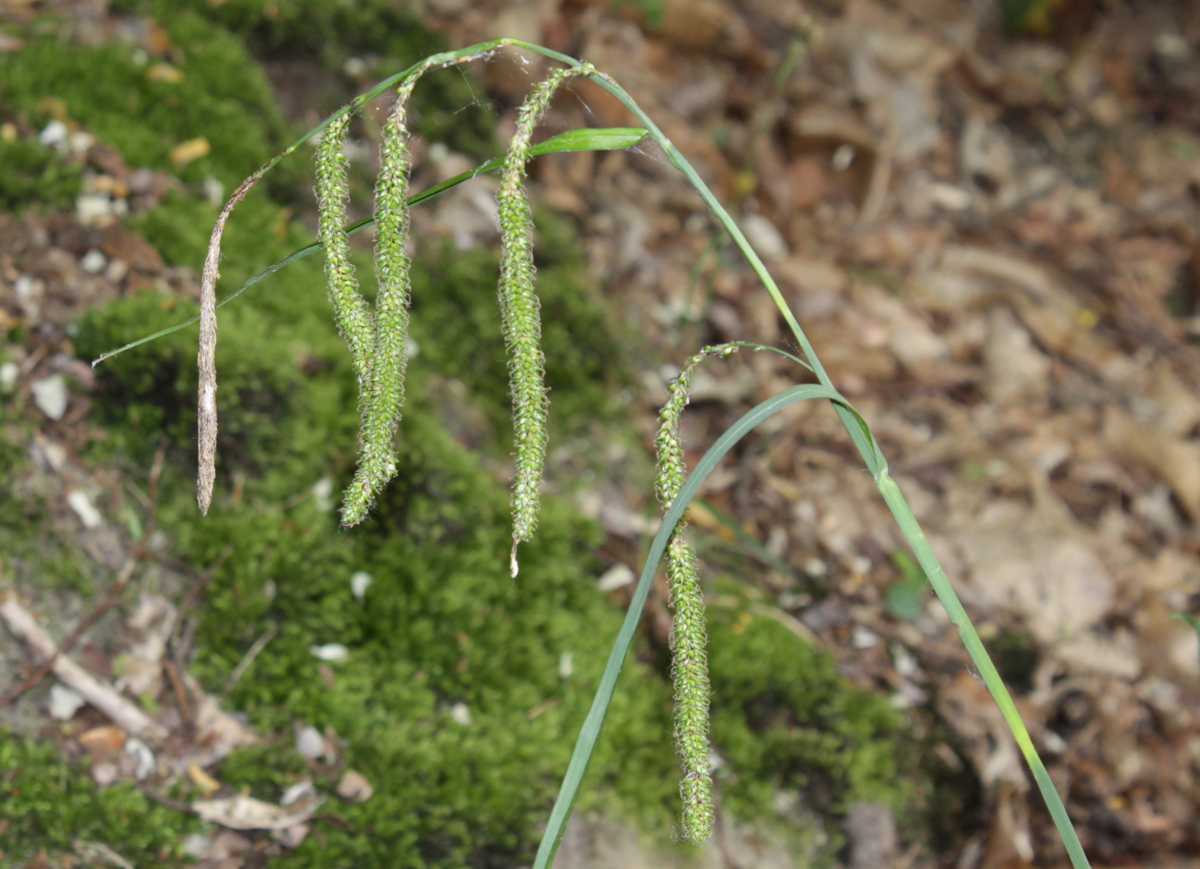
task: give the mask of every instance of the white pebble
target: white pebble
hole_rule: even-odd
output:
[[[315,508],[320,512],[328,512],[332,510],[334,506],[332,498],[333,490],[333,479],[329,476],[323,476],[313,485],[312,492],[312,496]]]
[[[601,575],[597,581],[597,588],[601,591],[606,593],[633,583],[636,578],[633,570],[624,564],[618,563]]]
[[[207,200],[214,207],[220,207],[225,200],[224,185],[212,175],[206,175],[202,182],[204,193]]]
[[[209,837],[198,833],[194,833],[183,838],[182,845],[182,849],[185,854],[189,856],[197,859],[205,857],[208,853],[211,847],[212,843]]]
[[[63,721],[70,720],[74,715],[86,702],[83,696],[76,690],[67,686],[55,683],[50,690],[50,716],[56,720]]]
[[[289,807],[304,798],[315,797],[317,793],[312,781],[308,779],[304,779],[285,790],[280,799],[280,805],[284,807]],[[314,728],[310,728],[314,733],[316,732]]]
[[[68,402],[68,395],[65,381],[61,375],[56,374],[41,379],[33,383],[31,387],[35,403],[49,419],[60,420],[65,413]]]
[[[14,288],[17,299],[22,302],[28,302],[35,301],[40,294],[44,286],[41,281],[28,275],[19,275],[14,285]]]
[[[337,643],[330,643],[321,645],[313,645],[309,647],[310,653],[315,657],[323,661],[334,661],[344,659],[348,654],[348,649],[343,644]]]
[[[363,571],[358,571],[352,575],[350,582],[352,594],[357,601],[363,599],[368,588],[372,584],[373,580],[370,574]]]
[[[878,642],[878,635],[869,628],[862,626],[858,626],[854,628],[851,637],[851,643],[854,648],[862,650],[874,647]]]
[[[13,389],[19,374],[19,366],[15,363],[10,361],[0,364],[0,387],[7,391]]]
[[[470,711],[465,703],[460,702],[453,705],[450,711],[451,717],[458,725],[466,726],[472,724],[472,717]]]
[[[789,254],[788,247],[782,235],[772,222],[763,215],[752,213],[742,218],[742,230],[755,249],[765,260],[774,261],[785,259]]]
[[[115,209],[113,201],[106,194],[85,194],[77,197],[75,205],[77,218],[84,223],[91,223],[114,214]]]
[[[134,773],[135,779],[140,781],[146,778],[156,767],[154,755],[148,746],[138,738],[132,737],[125,742],[125,753],[136,757],[137,763]]]
[[[38,141],[42,144],[53,148],[60,149],[64,148],[67,142],[68,130],[66,126],[62,121],[56,120],[52,120],[41,132],[38,137]]]
[[[94,506],[86,492],[76,489],[67,494],[67,503],[79,517],[86,529],[93,529],[99,527],[103,524],[103,518]]]
[[[120,772],[117,766],[111,762],[106,761],[95,764],[92,768],[92,776],[98,787],[102,789],[110,785],[119,778]]]
[[[369,71],[369,66],[364,59],[356,57],[350,57],[343,63],[343,73],[347,76],[356,78],[366,75]]]
[[[84,256],[80,261],[80,267],[86,272],[90,274],[98,274],[107,266],[107,258],[99,250],[91,249]]]
[[[68,148],[73,154],[80,155],[85,154],[95,143],[95,138],[91,133],[84,131],[77,131],[70,134],[67,141]]]
[[[326,750],[324,738],[316,728],[309,724],[300,729],[296,736],[296,749],[299,754],[310,759],[315,759],[323,755]]]

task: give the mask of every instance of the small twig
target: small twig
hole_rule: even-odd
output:
[[[98,680],[61,652],[50,635],[36,620],[31,613],[11,597],[0,602],[0,615],[13,633],[21,639],[38,655],[51,662],[50,668],[62,682],[78,691],[85,700],[132,735],[160,739],[167,737],[167,728],[148,716],[109,686]]]
[[[250,667],[255,659],[263,650],[270,640],[274,638],[278,632],[277,626],[273,626],[259,636],[232,671],[220,694],[222,698],[226,696]]]
[[[82,857],[94,856],[119,869],[136,869],[133,865],[108,846],[98,842],[77,839],[72,842],[75,851]]]
[[[146,542],[155,528],[158,484],[164,464],[168,441],[164,437],[160,442],[151,464],[147,497],[148,519],[142,537],[123,566],[115,581],[99,604],[82,619],[74,629],[27,679],[0,696],[0,708],[6,706],[31,688],[39,684],[53,668],[58,655],[67,652],[85,631],[111,607],[131,580],[137,563],[145,554]]]
[[[177,623],[177,638],[172,638],[170,643],[172,658],[179,672],[185,673],[188,668],[188,661],[196,633],[198,629],[198,620],[194,617],[189,617]],[[182,630],[178,630],[178,624],[182,624]]]
[[[195,810],[187,803],[165,796],[157,792],[144,783],[138,786],[140,791],[150,800],[170,809],[187,814],[197,815]]]
[[[147,497],[149,502],[149,519],[147,533],[152,528],[154,521],[158,496],[158,486],[162,471],[169,442],[164,436],[160,441],[153,458],[149,473]]]
[[[215,572],[232,553],[236,545],[231,541],[222,550],[212,562],[200,572],[191,585],[179,605],[179,611],[181,615],[195,604],[203,590]]]
[[[311,815],[311,821],[322,821],[330,823],[342,830],[353,832],[354,828],[350,822],[338,815],[327,813]]]
[[[49,651],[37,651],[46,657],[30,677],[12,688],[0,698],[0,707],[5,706],[42,681],[48,673],[55,668],[60,655],[64,654],[93,623],[110,608],[127,585],[132,577],[143,548],[139,545],[124,565],[117,579],[109,589],[104,598],[95,608],[82,618],[75,628],[62,643],[56,646],[50,641]]]
[[[197,628],[196,619],[187,615],[188,611],[193,607],[212,576],[219,567],[233,552],[235,545],[231,542],[226,545],[213,562],[197,574],[178,606],[176,619],[168,643],[177,675],[187,671],[188,658]],[[183,571],[191,571],[191,566],[182,563],[174,568]]]
[[[187,730],[191,730],[193,722],[185,688],[180,677],[179,671],[174,662],[165,658],[162,661],[162,667],[171,685],[178,707],[182,724]]]

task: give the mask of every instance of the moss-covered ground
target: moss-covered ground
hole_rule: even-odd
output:
[[[520,579],[509,578],[507,492],[482,461],[448,431],[433,385],[454,377],[502,433],[506,394],[494,295],[495,253],[457,250],[426,240],[415,270],[413,334],[421,353],[412,360],[398,476],[363,527],[342,531],[322,481],[332,481],[333,503],[353,468],[357,411],[349,358],[329,319],[318,259],[296,262],[222,310],[219,352],[221,423],[217,498],[208,518],[199,518],[194,501],[195,337],[184,331],[101,364],[92,409],[107,433],[89,459],[108,464],[149,455],[164,435],[171,444],[157,508],[157,527],[168,535],[173,556],[199,567],[217,563],[200,609],[193,672],[207,689],[218,692],[253,642],[271,628],[277,632],[224,701],[268,737],[265,746],[237,751],[213,771],[222,782],[271,800],[305,775],[330,792],[343,765],[367,774],[376,794],[361,804],[334,803],[303,844],[277,858],[281,867],[513,866],[528,862],[622,614],[594,587],[599,529],[551,498],[535,541],[523,547]],[[285,43],[265,17],[269,3],[197,3],[164,21],[181,79],[172,84],[146,76],[145,59],[119,42],[89,49],[40,38],[0,58],[0,112],[38,124],[51,98],[132,164],[168,168],[170,145],[204,135],[212,154],[176,171],[186,183],[211,173],[230,186],[293,136],[244,42],[276,52]],[[824,859],[836,849],[837,814],[856,799],[883,799],[899,807],[908,792],[896,757],[900,721],[885,703],[840,680],[828,660],[771,621],[737,609],[713,617],[714,747],[725,760],[718,781],[729,811],[749,822],[779,820],[774,793],[808,793],[805,805],[829,827]],[[123,785],[96,794],[84,769],[64,764],[56,747],[0,736],[0,803],[2,859],[18,866],[42,852],[64,852],[76,837],[107,842],[141,867],[180,865],[180,831],[196,827]],[[660,667],[628,662],[585,785],[584,803],[623,815],[667,841],[677,802],[668,684]],[[623,381],[615,340],[569,235],[546,230],[540,255],[549,375],[557,423],[563,430],[606,413],[613,386]],[[297,196],[277,183],[249,196],[229,223],[223,291],[312,239],[290,209]],[[407,64],[438,45],[380,3],[336,4],[341,13],[286,20],[290,40],[319,39],[330,64],[343,61],[337,38],[352,24],[358,37],[393,27],[393,42],[364,47]],[[74,340],[83,360],[192,315],[194,301],[150,290],[86,313]],[[198,267],[215,209],[199,191],[185,187],[129,222],[172,264]],[[332,734],[343,757],[338,767],[303,761],[293,749],[293,726],[300,721]],[[327,642],[344,644],[347,657],[325,664],[310,649]],[[47,204],[61,196],[60,175],[45,172]],[[356,571],[373,578],[361,600],[350,589]],[[297,165],[280,176],[303,185],[308,166]],[[494,458],[507,452],[502,434],[488,448]],[[28,510],[5,511],[11,522],[28,521]]]

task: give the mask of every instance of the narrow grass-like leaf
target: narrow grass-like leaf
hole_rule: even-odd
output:
[[[578,128],[558,134],[530,148],[529,153],[530,157],[553,152],[619,150],[631,147],[637,144],[647,135],[647,131],[640,127],[624,127],[622,128]]]
[[[536,855],[534,869],[548,869],[551,865],[583,776],[599,735],[622,666],[632,641],[659,562],[667,548],[673,529],[705,480],[725,454],[752,429],[779,410],[803,400],[825,398],[848,408],[852,414],[858,415],[835,390],[821,385],[807,384],[790,388],[753,408],[725,432],[704,455],[680,488],[651,544],[648,555],[619,633],[611,651],[591,706],[582,728]]]
[[[532,133],[559,86],[570,78],[595,72],[586,65],[555,70],[532,91],[519,109],[517,127],[509,145],[497,198],[502,241],[501,270],[499,292],[503,336],[507,347],[514,420],[515,461],[516,471],[512,489],[513,542],[510,563],[512,577],[518,574],[517,546],[531,537],[537,525],[540,502],[539,490],[546,453],[548,404],[544,382],[544,358],[541,346],[540,304],[534,288],[534,267],[532,245],[532,218],[523,183],[526,164],[530,155]]]

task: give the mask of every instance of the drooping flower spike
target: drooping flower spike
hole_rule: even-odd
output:
[[[411,294],[409,242],[408,183],[411,170],[407,125],[408,102],[419,78],[430,69],[465,62],[465,58],[449,62],[428,61],[401,81],[385,127],[375,197],[375,263],[379,285],[373,314],[359,291],[350,261],[346,229],[348,190],[344,141],[349,123],[348,112],[329,125],[317,151],[317,190],[320,236],[324,249],[330,301],[336,323],[350,350],[360,391],[360,454],[355,476],[345,493],[341,521],[346,528],[357,524],[365,517],[378,494],[396,472],[394,441],[404,400],[405,356]]]
[[[503,336],[507,347],[514,420],[516,473],[512,488],[513,544],[510,562],[512,577],[518,574],[517,546],[530,539],[537,525],[540,506],[540,485],[546,455],[548,402],[544,382],[544,357],[541,347],[540,303],[535,291],[532,240],[532,217],[523,184],[533,132],[558,87],[571,78],[596,72],[589,63],[554,71],[532,91],[518,111],[517,129],[509,144],[497,198],[502,241],[502,253],[499,292]]]
[[[707,636],[704,601],[694,552],[682,535],[687,522],[681,518],[673,531],[667,551],[667,570],[673,621],[672,642],[672,674],[675,687],[675,740],[684,775],[680,787],[683,804],[683,832],[688,840],[698,844],[706,841],[712,831],[714,818],[709,742],[709,707],[711,692],[706,656]],[[699,363],[709,358],[727,357],[738,348],[733,345],[720,345],[705,348],[687,361],[679,375],[669,384],[667,401],[660,413],[660,425],[656,439],[657,459],[656,492],[664,511],[668,510],[679,493],[686,477],[683,448],[679,432],[680,417],[688,402],[692,374]]]

